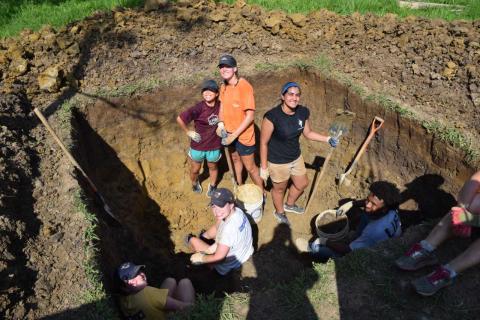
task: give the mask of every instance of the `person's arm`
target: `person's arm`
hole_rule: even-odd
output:
[[[268,149],[268,144],[271,138],[274,128],[274,126],[272,122],[266,118],[263,118],[263,119],[261,127],[260,146],[260,160],[261,168],[263,169],[267,169]]]
[[[328,136],[322,135],[316,132],[311,129],[309,120],[307,119],[305,122],[305,124],[303,132],[304,137],[310,140],[315,141],[324,142],[328,142],[328,141],[330,137]]]
[[[215,239],[217,233],[218,227],[221,221],[222,220],[218,221],[217,221],[215,225],[211,226],[209,229],[202,233],[202,237],[209,240],[214,239]]]
[[[254,120],[254,110],[246,110],[245,112],[246,114],[244,119],[239,126],[235,131],[230,134],[236,138],[238,138],[240,134],[242,134],[247,128]]]
[[[475,196],[479,193],[480,187],[480,171],[478,171],[465,183],[459,193],[457,201],[460,207],[464,207],[464,208],[468,209],[472,202]]]
[[[184,130],[185,133],[188,133],[189,129],[185,123],[180,116],[177,116],[176,120],[181,129]]]
[[[205,255],[203,258],[203,262],[206,263],[215,263],[224,260],[228,253],[230,249],[229,247],[223,244],[219,243],[216,250],[214,254],[209,255]]]

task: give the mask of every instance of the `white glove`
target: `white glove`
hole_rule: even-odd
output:
[[[200,134],[194,131],[188,131],[187,134],[193,141],[197,142],[197,143],[201,141],[201,137]]]
[[[311,246],[312,248],[316,246],[325,246],[328,239],[326,238],[320,237],[316,239],[312,242]]]
[[[260,176],[264,181],[268,181],[267,180],[269,176],[269,172],[268,168],[263,169],[263,168],[260,167]]]
[[[216,251],[217,247],[217,243],[214,243],[214,244],[208,247],[206,251],[205,249],[205,254],[214,254]]]
[[[224,124],[223,122],[218,122],[216,132],[217,136],[222,137],[220,138],[225,138],[227,135],[227,133],[225,129]]]
[[[198,252],[194,254],[190,257],[191,264],[192,263],[194,265],[200,265],[205,263],[204,260],[204,258],[205,254],[203,253]]]
[[[353,206],[353,201],[350,201],[344,204],[336,210],[336,216],[338,217],[344,214],[350,210]]]

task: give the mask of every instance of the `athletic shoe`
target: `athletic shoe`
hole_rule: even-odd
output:
[[[291,205],[289,205],[285,203],[284,206],[284,210],[287,212],[298,214],[303,214],[305,212],[304,208],[300,207],[295,204]]]
[[[202,193],[203,190],[201,185],[198,180],[197,180],[195,184],[192,187],[192,191],[195,193]]]
[[[405,254],[405,255],[399,258],[395,262],[396,266],[401,269],[407,271],[412,271],[417,270],[424,267],[434,265],[439,263],[434,253],[428,251],[421,246],[420,243],[415,243]]]
[[[280,224],[287,224],[285,225],[290,226],[290,223],[285,213],[277,213],[275,210],[274,213],[273,213],[275,217]]]
[[[216,186],[212,186],[211,184],[208,185],[207,194],[206,192],[207,197],[211,198],[211,197],[213,193],[217,188]]]
[[[298,251],[302,253],[309,252],[311,252],[310,247],[308,240],[301,238],[299,238],[295,240],[295,245]]]
[[[430,296],[436,293],[440,289],[449,285],[453,283],[453,279],[450,274],[450,271],[443,267],[444,266],[439,266],[435,271],[426,276],[416,279],[412,283],[416,291],[420,294],[424,296]]]

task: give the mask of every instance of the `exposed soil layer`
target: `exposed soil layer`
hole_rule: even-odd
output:
[[[311,216],[292,216],[292,232],[276,226],[269,198],[262,221],[258,225],[258,252],[235,278],[216,287],[209,281],[202,281],[202,271],[188,266],[183,237],[185,233],[195,232],[212,222],[205,195],[191,195],[188,181],[186,155],[187,140],[173,121],[179,111],[198,100],[198,84],[202,78],[214,76],[218,55],[228,51],[238,58],[241,73],[254,85],[258,109],[256,123],[260,124],[263,113],[275,104],[281,83],[295,79],[303,85],[303,104],[311,107],[314,127],[324,133],[335,119],[338,110],[355,112],[349,131],[336,151],[315,199],[312,212],[317,213],[349,198],[362,198],[369,183],[380,178],[395,182],[403,189],[402,221],[406,227],[445,213],[454,200],[454,196],[465,180],[476,169],[464,162],[464,153],[442,142],[412,120],[403,118],[370,102],[365,102],[343,85],[302,67],[304,62],[323,56],[330,60],[332,69],[340,71],[368,91],[388,94],[415,112],[417,120],[436,120],[450,125],[472,139],[475,146],[479,143],[480,65],[480,22],[448,22],[409,18],[402,20],[390,15],[383,17],[355,15],[344,17],[325,11],[312,13],[306,16],[272,12],[240,3],[232,7],[211,1],[179,1],[152,11],[119,9],[108,13],[100,13],[56,31],[47,27],[38,32],[25,31],[19,38],[0,41],[0,248],[0,317],[16,319],[39,318],[54,314],[69,320],[95,311],[95,304],[82,304],[82,294],[91,287],[85,275],[84,235],[86,223],[73,204],[73,193],[78,186],[72,168],[29,110],[39,105],[67,145],[72,142],[69,130],[64,128],[58,112],[59,106],[73,96],[97,99],[75,116],[76,154],[125,226],[119,229],[109,227],[100,215],[100,259],[107,286],[111,284],[111,267],[126,259],[148,264],[151,283],[158,284],[165,275],[191,276],[200,291],[256,291],[295,277],[306,263],[293,252],[292,238],[311,235]],[[338,189],[334,184],[335,174],[344,170],[366,135],[370,122],[377,114],[385,119],[385,125],[352,175],[352,184]],[[464,303],[466,310],[475,309],[475,284],[459,279],[462,295],[446,289],[445,303]],[[326,145],[301,142],[311,179],[327,151]],[[333,317],[353,315],[362,304],[341,295],[353,284],[338,282],[338,295],[342,310],[328,310]],[[163,87],[142,97],[104,99],[99,97],[125,94],[159,85]],[[267,301],[259,299],[258,319],[271,314]],[[421,310],[427,317],[446,318],[444,309]],[[273,73],[279,65],[293,62],[301,67]],[[406,232],[405,243],[420,238],[420,232]],[[358,292],[355,300],[375,305]],[[367,308],[362,315],[367,318],[377,315]],[[317,66],[326,68],[325,60],[316,59]],[[399,276],[399,285],[406,290],[405,279]],[[222,185],[229,187],[228,179],[223,178]],[[271,272],[281,265],[281,272]]]
[[[79,157],[99,187],[100,192],[109,200],[125,229],[124,233],[106,227],[102,231],[102,254],[105,270],[111,270],[123,259],[133,259],[155,267],[156,277],[189,275],[193,279],[198,289],[204,292],[227,290],[242,291],[247,287],[253,292],[267,285],[261,281],[254,281],[259,265],[252,261],[246,264],[237,278],[223,281],[202,281],[203,272],[189,266],[186,256],[190,251],[184,244],[184,236],[191,232],[196,234],[214,222],[206,196],[192,193],[188,173],[187,151],[188,139],[173,121],[182,109],[194,104],[201,94],[185,97],[186,87],[172,87],[131,99],[100,99],[84,108],[77,116],[78,125]],[[284,233],[285,240],[311,236],[311,225],[316,213],[336,206],[351,198],[359,199],[367,195],[369,182],[384,179],[397,183],[403,191],[402,220],[405,229],[426,219],[439,217],[446,213],[452,204],[453,195],[474,170],[462,161],[462,154],[441,142],[410,120],[405,120],[370,103],[365,103],[334,81],[324,79],[321,75],[292,69],[287,72],[289,79],[294,79],[302,85],[302,102],[311,108],[313,128],[326,133],[331,123],[336,121],[338,112],[347,106],[355,115],[350,118],[348,130],[334,156],[313,200],[312,213],[308,215],[290,215],[292,226],[291,231],[279,231],[272,213],[273,207],[269,196],[262,221],[255,226],[258,232],[257,259],[262,255],[267,262],[262,267],[275,269],[275,265],[290,265],[279,273],[271,271],[270,276],[280,282],[291,278],[305,264],[290,251],[285,252],[290,257],[285,257],[276,250],[265,250],[264,246],[276,247],[270,243],[277,233]],[[249,78],[257,93],[256,124],[260,123],[263,115],[274,103],[277,98],[278,83],[286,81],[285,74],[267,74]],[[367,152],[351,175],[351,184],[337,188],[334,176],[344,170],[366,135],[374,115],[385,119],[385,126],[371,143]],[[323,144],[302,142],[304,158],[310,168],[309,175],[312,181],[315,174],[315,159],[324,157],[328,150]],[[203,172],[201,180],[205,191],[208,183],[207,173]],[[219,185],[231,188],[230,180],[223,178]],[[224,158],[221,164],[223,174],[227,170]],[[285,245],[280,241],[277,248]]]

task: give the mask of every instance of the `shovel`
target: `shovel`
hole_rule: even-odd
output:
[[[231,156],[227,145],[226,147],[225,145],[224,149],[227,160],[228,167],[231,174],[231,179],[233,186],[234,190],[234,194],[237,194],[238,184],[235,177],[235,173],[233,169],[232,161]],[[221,136],[222,134],[222,140],[227,138],[228,134],[226,133],[228,132],[222,131]]]
[[[108,215],[112,218],[119,224],[120,224],[119,220],[116,218],[111,209],[106,203],[102,195],[99,193],[97,188],[87,175],[85,171],[81,167],[72,155],[67,149],[52,128],[44,116],[38,108],[34,108],[34,112],[51,135],[72,164],[83,176],[86,180],[95,194],[103,205],[103,208]]]
[[[383,125],[384,121],[381,117],[376,116],[373,120],[370,127],[369,133],[367,137],[363,143],[360,149],[357,153],[353,161],[346,172],[340,175],[338,185],[342,185],[344,182],[349,185],[350,181],[347,177],[351,172],[364,152],[365,152],[368,145],[375,135],[375,134]]]

